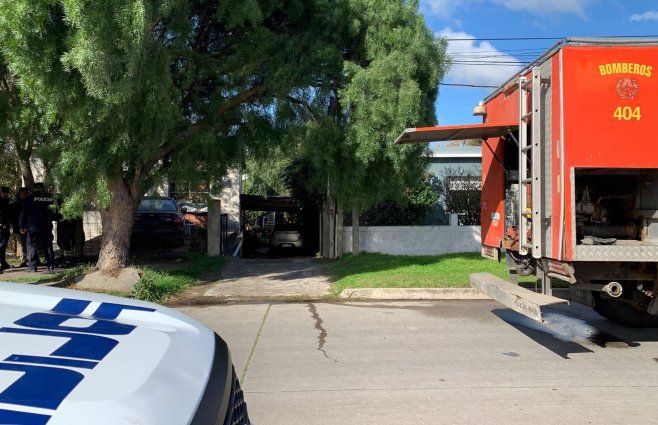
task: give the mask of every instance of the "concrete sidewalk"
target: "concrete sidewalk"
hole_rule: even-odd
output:
[[[221,280],[213,283],[191,288],[182,298],[193,296],[200,303],[205,298],[209,300],[216,299],[234,300],[251,299],[317,299],[330,296],[331,282],[332,276],[330,263],[325,261],[313,258],[257,259],[245,259],[231,257],[224,268]]]
[[[421,424],[566,424],[601,423],[610,424],[655,423],[658,412],[655,396],[658,379],[658,330],[638,330],[615,326],[581,305],[565,306],[555,310],[550,323],[541,325],[491,301],[438,301],[432,302],[255,304],[180,308],[183,312],[207,324],[229,343],[238,374],[242,379],[252,423],[264,425]]]

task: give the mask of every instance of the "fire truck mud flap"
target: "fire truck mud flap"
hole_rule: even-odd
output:
[[[566,300],[547,295],[534,292],[507,281],[488,273],[476,273],[470,275],[470,282],[473,287],[485,295],[497,301],[507,307],[523,315],[539,322],[543,322],[542,312],[542,308],[562,304],[569,304]]]

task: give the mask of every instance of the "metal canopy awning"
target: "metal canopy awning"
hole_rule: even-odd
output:
[[[300,204],[298,200],[292,197],[260,196],[255,195],[241,194],[240,197],[240,207],[242,211],[262,211],[289,212],[298,211],[300,208]]]
[[[518,122],[507,122],[505,123],[471,124],[467,125],[426,127],[418,128],[411,128],[404,131],[395,141],[396,144],[421,143],[440,141],[462,140],[473,139],[484,139],[492,137],[502,137],[513,131],[518,130]]]

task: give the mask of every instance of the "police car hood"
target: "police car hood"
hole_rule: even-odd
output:
[[[59,424],[186,424],[192,421],[207,384],[213,363],[215,336],[208,328],[173,310],[153,304],[97,294],[61,289],[0,282],[0,423]]]

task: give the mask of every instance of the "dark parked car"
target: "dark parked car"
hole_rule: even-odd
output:
[[[162,245],[178,247],[184,244],[184,223],[183,216],[178,207],[176,202],[173,198],[163,197],[145,197],[141,202],[136,215],[132,231],[132,244]]]

